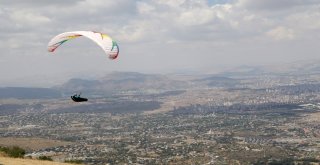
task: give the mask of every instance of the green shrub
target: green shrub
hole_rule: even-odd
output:
[[[84,162],[81,160],[65,160],[65,163],[69,163],[78,164],[82,164]]]
[[[1,151],[8,155],[9,157],[20,158],[24,157],[25,153],[26,153],[24,149],[23,149],[19,147],[15,146],[13,147],[0,147],[0,151]]]
[[[51,157],[45,156],[39,156],[39,158],[37,159],[42,160],[53,161]]]

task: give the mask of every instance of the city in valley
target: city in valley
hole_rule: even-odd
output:
[[[46,89],[12,88],[1,88],[0,121],[0,146],[18,146],[27,150],[24,158],[36,158],[42,156],[47,156],[58,162],[77,160],[85,164],[174,164],[178,165],[193,164],[319,164],[320,160],[320,73],[301,74],[297,71],[284,73],[254,73],[250,72],[240,73],[227,73],[219,75],[151,75],[136,73],[124,73],[118,72],[110,74],[99,80],[72,80],[62,85]],[[75,89],[88,98],[89,102],[77,103],[71,101],[70,96]],[[19,92],[35,94],[24,98],[27,95],[19,96]],[[3,93],[10,91],[7,96]]]

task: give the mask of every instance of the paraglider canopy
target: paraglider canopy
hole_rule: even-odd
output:
[[[69,32],[65,32],[58,35],[52,38],[50,42],[48,44],[48,51],[50,52],[54,52],[59,46],[68,41],[72,39],[74,39],[83,36],[90,39],[100,46],[110,59],[115,59],[118,57],[119,51],[119,47],[117,43],[110,37],[106,34],[98,32],[90,31],[73,31]]]
[[[53,52],[58,48],[64,43],[70,40],[83,36],[91,40],[101,47],[107,56],[112,60],[117,58],[119,54],[119,47],[117,43],[109,36],[106,34],[98,32],[92,31],[73,31],[69,32],[66,32],[59,34],[52,38],[48,44],[47,48],[49,52]],[[89,99],[80,97],[80,93],[79,95],[75,94],[76,95],[71,96],[71,99],[76,102],[80,102],[89,101],[87,100]]]

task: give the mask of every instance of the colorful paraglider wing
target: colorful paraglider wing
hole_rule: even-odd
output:
[[[116,59],[119,53],[119,47],[117,43],[110,37],[106,34],[100,33],[101,32],[87,31],[74,31],[72,32],[68,32],[62,33],[52,38],[50,42],[48,44],[48,51],[50,52],[54,52],[59,46],[68,41],[72,39],[78,38],[78,37],[82,36],[86,37],[90,39],[100,46],[109,57],[111,59]]]

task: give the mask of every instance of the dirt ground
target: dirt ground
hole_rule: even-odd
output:
[[[304,117],[303,117],[301,121],[304,122],[319,122],[320,120],[320,112],[316,112],[316,113],[309,114]]]
[[[66,142],[55,140],[46,139],[38,138],[15,138],[9,137],[11,138],[0,138],[0,146],[17,146],[27,150],[32,150],[30,151],[46,148],[58,146],[61,146],[71,144],[70,142]]]

